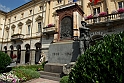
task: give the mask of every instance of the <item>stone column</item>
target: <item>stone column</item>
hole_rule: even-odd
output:
[[[21,51],[21,57],[20,64],[25,64],[25,51]]]
[[[29,54],[31,54],[30,57],[30,64],[33,65],[35,64],[35,50],[30,51],[33,52]]]
[[[56,22],[55,26],[56,30],[56,32],[58,32],[59,24],[59,16],[56,16],[55,18]],[[56,34],[54,34],[54,38],[53,42],[57,42],[58,40],[58,33]]]

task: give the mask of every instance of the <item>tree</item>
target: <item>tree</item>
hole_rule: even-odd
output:
[[[6,71],[6,68],[9,64],[10,66],[11,60],[11,59],[7,54],[0,51],[0,73],[2,73]]]
[[[69,75],[69,82],[72,83],[123,83],[124,81],[124,64],[123,66],[124,60],[124,32],[121,32],[123,33],[109,35],[105,36],[102,41],[97,42],[97,44],[91,47],[87,50],[86,51],[83,55],[79,57],[77,62],[73,69],[71,71]]]

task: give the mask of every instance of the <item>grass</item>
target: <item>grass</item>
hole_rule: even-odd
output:
[[[28,65],[13,67],[12,70],[13,70],[15,75],[20,79],[21,79],[21,82],[24,82],[35,78],[39,78],[40,77],[40,73],[37,71],[42,71],[44,66],[44,64],[42,65]]]

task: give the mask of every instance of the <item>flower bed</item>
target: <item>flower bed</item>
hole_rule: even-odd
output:
[[[14,72],[12,71],[8,73],[6,73],[0,74],[0,81],[1,79],[0,83],[19,83],[20,79],[15,75],[14,76]]]

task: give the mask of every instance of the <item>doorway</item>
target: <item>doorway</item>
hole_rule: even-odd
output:
[[[17,47],[17,63],[20,63],[21,55],[21,46],[19,45],[17,45],[16,49]]]
[[[39,64],[38,63],[41,57],[41,43],[39,42],[35,44],[36,49],[35,52],[35,64]]]
[[[30,61],[30,46],[31,45],[27,44],[24,46],[26,47],[25,56],[25,63],[29,63]]]

